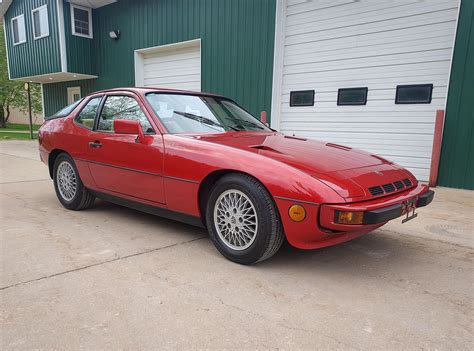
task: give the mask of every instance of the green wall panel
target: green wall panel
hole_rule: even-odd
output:
[[[43,85],[44,103],[45,115],[49,117],[67,105],[67,88],[81,86],[81,95],[84,96],[88,94],[97,90],[95,87],[96,85],[95,79],[91,79],[89,80],[83,80],[63,82]]]
[[[439,172],[439,185],[458,188],[474,189],[474,0],[462,0],[455,44],[447,104]]]
[[[91,69],[100,77],[92,82],[93,90],[123,86],[134,86],[134,50],[144,48],[201,38],[201,82],[203,91],[221,94],[231,97],[258,116],[263,109],[270,113],[271,103],[275,14],[276,0],[121,0],[116,3],[94,10],[94,36],[91,56],[95,62],[95,66],[80,62],[89,51],[78,44],[70,45],[68,51],[69,70],[74,71],[83,63],[83,69]],[[58,106],[67,104],[64,97],[58,104],[47,103],[51,108],[46,108],[46,114],[53,114]],[[118,29],[122,32],[119,40],[110,40],[108,32],[114,29]],[[44,87],[45,91],[54,91],[57,84],[49,84]],[[74,58],[79,62],[73,64]],[[67,41],[72,37],[68,34]]]
[[[40,0],[14,0],[10,6],[4,17],[7,36],[8,53],[9,59],[10,74],[12,79],[30,76],[52,73],[61,71],[61,66],[59,48],[59,40],[56,1]],[[43,5],[48,3],[49,36],[34,41],[32,29],[32,21],[31,10]],[[11,19],[22,14],[24,15],[26,36],[26,43],[13,46],[11,31]]]
[[[94,39],[86,38],[74,35],[72,35],[71,20],[71,8],[69,2],[64,2],[63,8],[64,16],[66,45],[67,65],[67,71],[73,73],[96,75],[96,65],[95,56]],[[93,23],[97,23],[98,20],[96,15],[96,11],[93,11]]]

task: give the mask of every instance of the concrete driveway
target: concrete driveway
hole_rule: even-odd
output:
[[[46,168],[39,160],[35,142],[0,141],[1,261],[1,349],[53,348],[66,349],[220,348],[243,349],[267,348],[408,349],[473,349],[473,234],[474,192],[438,188],[434,204],[420,211],[417,219],[403,225],[398,220],[369,235],[335,247],[305,252],[285,245],[271,260],[254,266],[241,266],[225,260],[214,248],[204,230],[127,209],[100,201],[90,210],[79,212],[68,211],[58,203]]]

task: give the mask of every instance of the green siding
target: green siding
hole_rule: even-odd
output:
[[[474,189],[474,61],[474,2],[470,0],[462,0],[455,44],[447,104],[439,173],[439,185],[458,188]]]
[[[83,37],[72,35],[71,21],[70,4],[69,2],[64,2],[63,6],[65,29],[66,44],[67,66],[67,71],[73,73],[96,75],[96,69],[94,49],[94,39],[85,38]],[[98,20],[96,15],[96,11],[93,11],[93,23],[97,23]]]
[[[134,86],[134,50],[144,48],[201,38],[201,78],[202,90],[229,96],[257,115],[263,110],[270,112],[271,103],[275,15],[276,0],[171,0],[121,0],[116,3],[94,10],[94,34],[92,56],[95,60],[97,79],[93,81],[93,90],[123,86]],[[56,103],[47,103],[46,114],[51,114],[67,102],[64,91],[62,100]],[[58,84],[46,84],[43,90],[52,96],[60,96],[51,92],[64,88]],[[79,60],[84,59],[83,48],[69,50],[68,57],[75,56]],[[122,32],[119,40],[110,39],[108,33],[114,29],[118,29]],[[70,41],[72,36],[68,35],[66,41]],[[69,21],[65,19],[67,28]]]
[[[49,84],[44,84],[43,87],[45,116],[50,116],[52,115],[67,105],[67,88],[81,86],[81,95],[84,96],[88,94],[97,90],[95,87],[95,79],[91,79],[89,80],[83,80],[71,81]]]
[[[10,75],[12,79],[30,76],[52,73],[61,71],[61,67],[60,56],[56,1],[38,0],[14,0],[10,6],[4,17],[7,36],[8,54],[9,59]],[[33,39],[31,10],[43,5],[48,3],[49,36],[36,40]],[[13,41],[11,33],[11,19],[22,14],[24,15],[26,35],[26,43],[13,46]]]

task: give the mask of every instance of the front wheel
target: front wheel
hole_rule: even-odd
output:
[[[269,258],[275,254],[281,246],[284,239],[284,235],[279,215],[271,196],[262,184],[252,177],[241,174],[229,174],[220,179],[212,189],[207,205],[206,216],[207,227],[211,238],[217,249],[227,258],[235,262],[243,264],[252,264]]]
[[[81,180],[73,159],[67,153],[62,153],[56,158],[54,166],[53,177],[54,185],[57,197],[63,206],[68,209],[75,210],[80,210],[88,208],[94,203],[95,197],[84,186]]]

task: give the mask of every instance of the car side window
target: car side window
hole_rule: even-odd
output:
[[[95,97],[97,98],[92,98],[84,107],[80,112],[76,118],[76,122],[81,125],[88,129],[92,130],[94,123],[94,121],[96,114],[98,108],[102,97]]]
[[[115,119],[134,120],[138,121],[145,133],[153,133],[154,131],[146,116],[135,99],[128,96],[108,96],[105,102],[100,115],[97,130],[104,132],[113,132],[113,122]]]

